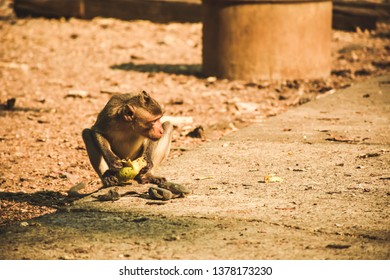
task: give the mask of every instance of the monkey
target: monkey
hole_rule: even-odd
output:
[[[123,166],[122,159],[128,159],[133,160],[141,156],[145,158],[147,166],[143,168],[135,178],[137,182],[143,184],[147,183],[156,184],[160,186],[167,182],[166,178],[162,177],[158,177],[153,174],[154,169],[162,163],[167,157],[169,153],[171,144],[173,129],[173,125],[169,122],[162,123],[161,120],[164,112],[159,103],[145,91],[139,92],[113,95],[98,115],[95,124],[90,128],[85,128],[82,132],[82,137],[92,166],[102,181],[104,187],[114,186],[119,184],[117,177],[115,175]]]

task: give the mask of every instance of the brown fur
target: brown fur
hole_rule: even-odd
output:
[[[143,182],[146,182],[145,178],[154,178],[151,174],[153,166],[157,165],[167,157],[170,147],[172,129],[172,125],[169,123],[162,124],[160,120],[163,114],[162,109],[158,102],[151,97],[144,91],[134,94],[113,95],[100,113],[99,113],[96,121],[92,128],[83,130],[83,137],[91,163],[94,168],[106,186],[115,185],[117,181],[114,175],[123,165],[120,159],[129,159],[133,160],[138,157],[144,156],[148,163],[148,168],[141,172],[143,176],[138,178]]]

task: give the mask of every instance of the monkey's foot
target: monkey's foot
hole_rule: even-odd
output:
[[[156,187],[150,187],[149,190],[149,195],[152,199],[161,200],[170,200],[173,196],[172,192],[168,190]]]
[[[159,187],[166,182],[167,182],[166,178],[162,177],[151,176],[153,177],[149,177],[149,183],[151,183],[159,186]]]
[[[185,194],[189,194],[190,192],[188,188],[182,185],[167,181],[160,185],[159,186],[160,188],[168,190],[173,193],[175,197],[184,197]]]
[[[104,187],[117,186],[119,182],[117,177],[116,177],[114,172],[110,170],[108,170],[103,174],[102,179],[102,180]]]
[[[163,177],[148,176],[147,173],[146,175],[140,176],[138,176],[135,178],[138,183],[141,184],[154,184],[160,186],[166,182],[167,180]]]

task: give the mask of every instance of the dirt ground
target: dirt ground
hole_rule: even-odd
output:
[[[376,30],[351,32],[333,31],[332,42],[332,75],[327,79],[308,81],[230,81],[201,76],[201,24],[158,24],[146,21],[126,21],[98,18],[93,20],[28,18],[22,19],[5,17],[0,22],[0,136],[0,225],[8,225],[56,211],[58,207],[69,204],[66,190],[79,183],[85,183],[84,193],[100,189],[101,184],[89,163],[81,136],[82,129],[92,125],[99,111],[113,94],[143,89],[151,93],[165,108],[167,116],[176,117],[171,158],[177,157],[205,142],[215,140],[226,134],[285,111],[292,106],[296,106],[366,79],[390,71],[390,24],[380,22]],[[202,139],[185,136],[200,124],[204,128],[206,138]],[[14,97],[15,105],[10,103]]]
[[[175,158],[159,168],[159,172],[172,181],[187,186],[190,192],[186,197],[164,201],[153,200],[147,195],[148,185],[134,184],[118,188],[121,198],[115,201],[101,201],[97,198],[112,189],[104,189],[75,201],[72,205],[60,208],[58,212],[0,228],[0,259],[138,259],[249,259],[253,260],[274,259],[361,259],[386,260],[390,258],[389,212],[390,146],[388,134],[390,106],[390,75],[387,74],[350,87],[258,123],[228,134],[221,139],[206,143]],[[275,173],[269,177],[277,180],[273,183],[264,175]],[[40,193],[31,193],[30,198],[38,198]]]

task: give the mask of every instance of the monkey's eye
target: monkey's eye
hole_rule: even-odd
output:
[[[154,120],[152,121],[139,121],[138,123],[142,126],[149,129],[150,128],[152,128],[157,121],[158,120]]]
[[[153,125],[159,121],[160,121],[161,118],[162,117],[158,118],[149,122],[152,126]]]

